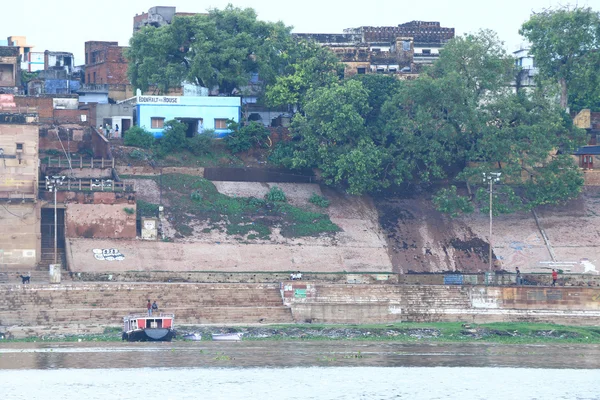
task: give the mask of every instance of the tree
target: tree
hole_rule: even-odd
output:
[[[154,86],[163,93],[172,87],[178,87],[185,81],[211,89],[218,87],[220,92],[231,94],[234,90],[248,86],[253,74],[258,74],[264,83],[272,83],[284,64],[283,55],[292,42],[290,32],[291,28],[280,22],[275,23],[259,21],[254,10],[249,8],[241,9],[229,5],[223,10],[211,9],[208,14],[174,18],[171,24],[158,28],[146,27],[132,36],[127,56],[129,63],[128,74],[134,86],[144,90]]]
[[[416,80],[399,83],[384,77],[353,78],[309,90],[304,99],[302,112],[295,115],[291,128],[294,139],[283,151],[277,151],[277,158],[288,166],[298,168],[318,168],[326,183],[343,187],[350,194],[373,192],[394,185],[408,183],[427,186],[444,180],[469,187],[470,197],[451,189],[438,193],[435,204],[451,213],[474,210],[476,204],[484,209],[482,172],[503,171],[503,184],[498,191],[494,212],[507,212],[534,207],[540,204],[556,204],[578,195],[582,182],[580,172],[570,158],[571,151],[584,142],[586,132],[573,127],[571,120],[556,104],[551,88],[540,87],[530,92],[514,93],[510,86],[516,73],[513,57],[508,56],[494,32],[482,31],[476,34],[458,37],[447,44],[438,61]]]
[[[301,110],[308,93],[311,89],[326,87],[339,81],[343,75],[344,67],[335,54],[328,49],[315,42],[301,40],[293,43],[284,55],[286,65],[281,74],[277,76],[274,83],[267,87],[266,96],[267,103],[274,107],[291,106],[297,110]]]
[[[565,7],[556,9],[547,9],[540,13],[534,13],[529,20],[522,25],[520,32],[531,44],[530,52],[535,58],[541,77],[551,78],[558,82],[561,88],[560,103],[564,110],[569,106],[569,95],[575,91],[586,90],[590,84],[597,85],[599,81],[597,76],[600,59],[600,14],[590,8],[577,7],[573,9]],[[598,86],[592,88],[592,93],[598,94]],[[579,107],[583,106],[580,101]]]
[[[500,43],[491,32],[484,32],[455,39],[446,46],[438,61],[428,73],[413,82],[407,83],[398,94],[383,107],[382,114],[386,122],[385,135],[392,137],[394,159],[403,159],[411,180],[423,183],[443,179],[459,182],[476,189],[473,198],[484,207],[482,172],[503,171],[504,197],[494,203],[497,212],[509,212],[542,204],[556,204],[579,195],[582,183],[581,174],[570,158],[572,150],[585,142],[585,132],[573,127],[570,118],[553,102],[553,93],[541,87],[530,93],[513,93],[509,88],[513,74],[510,57],[501,49]],[[463,207],[462,211],[470,211],[470,205],[452,190],[445,190],[435,197],[437,206],[446,211],[454,207]]]

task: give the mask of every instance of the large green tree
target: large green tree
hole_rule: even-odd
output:
[[[414,81],[398,82],[386,81],[386,77],[372,77],[346,80],[308,91],[302,112],[294,117],[292,128],[294,136],[292,156],[286,158],[288,165],[295,167],[314,167],[320,170],[327,183],[338,185],[355,195],[409,182],[425,186],[442,181],[467,184],[472,196],[460,197],[456,190],[448,190],[438,194],[436,203],[446,211],[459,206],[463,212],[473,209],[473,200],[481,199],[485,188],[482,179],[482,172],[503,171],[503,196],[497,203],[498,211],[511,211],[543,204],[554,204],[578,195],[582,182],[580,173],[570,158],[570,152],[584,141],[585,133],[573,127],[568,117],[554,101],[554,93],[542,87],[530,92],[515,93],[511,88],[516,72],[513,58],[506,53],[494,32],[482,31],[476,34],[458,37],[447,44],[436,64]]]
[[[573,8],[563,7],[556,9],[548,9],[538,13],[534,13],[528,21],[523,24],[520,32],[531,44],[530,52],[535,58],[541,77],[553,79],[560,84],[561,92],[561,106],[565,109],[570,105],[569,98],[574,96],[578,108],[592,107],[597,108],[600,95],[598,69],[600,62],[600,13],[589,8],[577,7]]]
[[[304,102],[308,99],[307,95],[309,91],[313,89],[327,87],[338,82],[343,74],[344,67],[335,54],[314,41],[297,40],[282,55],[286,64],[273,83],[267,88],[266,95],[267,102],[270,106],[277,107],[290,106],[297,110],[302,110]]]
[[[291,28],[280,22],[274,23],[258,20],[255,11],[249,8],[241,9],[230,5],[223,10],[211,9],[208,14],[174,18],[171,24],[158,28],[146,27],[132,36],[127,56],[129,63],[128,74],[134,86],[143,90],[153,87],[164,93],[170,88],[179,86],[185,81],[211,89],[218,87],[220,92],[230,94],[236,89],[247,87],[253,74],[259,74],[261,82],[267,84],[274,81],[286,62],[284,55],[292,43],[290,32]]]

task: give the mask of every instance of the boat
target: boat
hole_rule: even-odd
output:
[[[161,313],[156,315],[138,314],[132,314],[124,317],[124,326],[122,336],[122,340],[126,340],[131,342],[138,341],[171,341],[176,335],[174,328],[174,314],[167,314]]]
[[[187,334],[182,336],[182,337],[184,340],[195,341],[201,341],[202,339],[202,338],[201,334],[195,333],[191,333]]]
[[[224,334],[212,334],[212,340],[215,341],[239,341],[242,339],[243,333],[226,333]]]

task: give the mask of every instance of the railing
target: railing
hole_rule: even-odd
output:
[[[60,191],[92,191],[115,192],[134,192],[134,184],[126,184],[123,182],[119,182],[109,179],[66,179],[61,185],[56,187]],[[45,182],[40,182],[39,189],[45,191],[49,190]]]
[[[152,312],[154,313],[151,316],[147,314],[149,313],[130,314],[125,317],[126,318],[132,319],[137,318],[146,318],[150,317],[155,318],[173,318],[176,316],[172,313],[157,313],[159,314]]]
[[[58,158],[54,158],[48,157],[42,160],[42,163],[47,165],[48,167],[71,168],[115,168],[115,159],[95,158],[84,159],[82,155],[78,158],[71,158],[69,164],[69,159],[59,156]]]

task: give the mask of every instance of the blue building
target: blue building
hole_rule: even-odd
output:
[[[177,120],[188,125],[187,135],[191,137],[206,130],[214,130],[217,137],[223,137],[228,134],[227,121],[232,120],[239,123],[241,115],[241,97],[211,97],[205,96],[201,97],[183,96],[139,96],[135,97],[135,120],[137,125],[153,133],[156,138],[162,136],[164,128],[164,123],[170,120]]]

